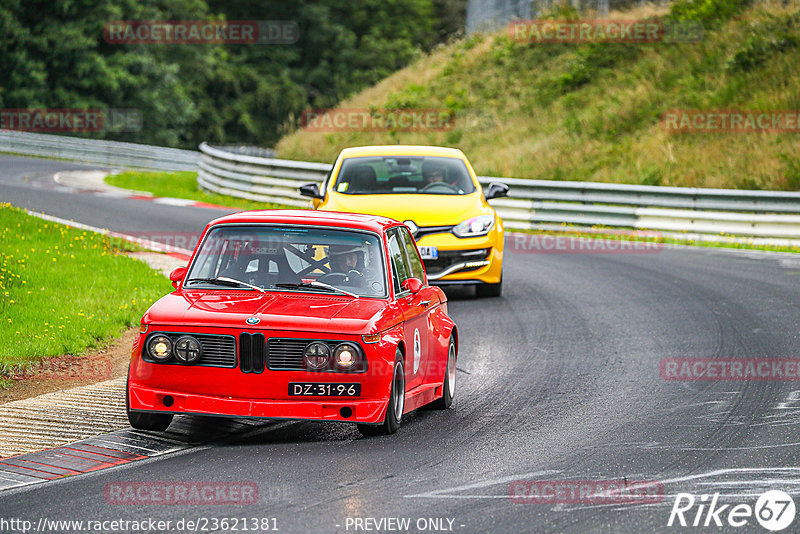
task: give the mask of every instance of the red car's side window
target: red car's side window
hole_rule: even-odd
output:
[[[425,281],[425,274],[424,267],[414,240],[407,228],[401,226],[398,231],[404,243],[404,247],[406,252],[410,269],[410,276],[417,278],[424,283]]]
[[[393,280],[395,294],[399,294],[403,291],[400,286],[401,282],[410,277],[409,270],[403,252],[399,235],[395,228],[388,232],[389,255],[391,259]]]

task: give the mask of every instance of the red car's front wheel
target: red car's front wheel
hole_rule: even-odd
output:
[[[403,358],[401,351],[397,348],[395,360],[389,401],[384,422],[378,425],[368,424],[358,424],[359,431],[366,436],[386,434],[392,434],[396,432],[401,423],[404,409],[405,395],[405,382]]]
[[[130,410],[128,385],[126,382],[126,411],[129,422],[133,428],[138,430],[159,431],[163,431],[167,429],[171,423],[173,418],[173,414],[167,413],[154,413],[134,411]]]
[[[452,403],[455,391],[456,379],[456,358],[457,360],[455,340],[451,336],[449,343],[447,365],[442,387],[443,393],[442,397],[432,402],[430,406],[435,409],[446,409],[450,407]]]

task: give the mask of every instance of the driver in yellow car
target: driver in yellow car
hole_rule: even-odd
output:
[[[431,162],[424,162],[422,168],[422,174],[427,184],[431,184],[435,183],[444,182],[445,174],[443,167]]]

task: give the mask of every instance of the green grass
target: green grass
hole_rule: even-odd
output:
[[[197,183],[197,173],[188,171],[182,172],[149,172],[127,171],[120,174],[107,177],[105,181],[110,185],[126,189],[149,192],[155,196],[187,199],[246,210],[282,208],[286,206],[273,203],[265,203],[230,196],[211,193],[200,189]]]
[[[119,240],[42,220],[8,204],[0,204],[0,375],[7,375],[24,366],[49,356],[82,353],[85,349],[101,346],[117,336],[125,329],[137,324],[147,307],[158,298],[172,290],[170,283],[165,277],[141,262],[122,253],[133,248]]]
[[[506,29],[490,35],[474,35],[436,51],[341,104],[341,108],[383,109],[416,108],[445,110],[453,114],[455,127],[447,131],[375,131],[317,132],[303,128],[285,137],[275,146],[280,158],[330,162],[343,147],[376,144],[430,144],[462,148],[480,175],[658,185],[777,190],[800,190],[800,135],[796,133],[669,133],[660,126],[665,110],[797,110],[800,106],[800,77],[796,73],[800,60],[800,2],[747,2],[740,0],[681,0],[670,8],[649,6],[609,15],[611,19],[665,17],[704,24],[704,38],[694,43],[645,43],[539,44],[512,41]]]

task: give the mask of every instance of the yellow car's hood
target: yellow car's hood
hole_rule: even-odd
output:
[[[418,226],[431,226],[454,225],[470,217],[485,214],[493,214],[493,210],[483,202],[480,192],[465,195],[405,194],[363,195],[348,195],[332,193],[320,209],[331,211],[351,212],[385,216],[401,221],[412,220]]]

